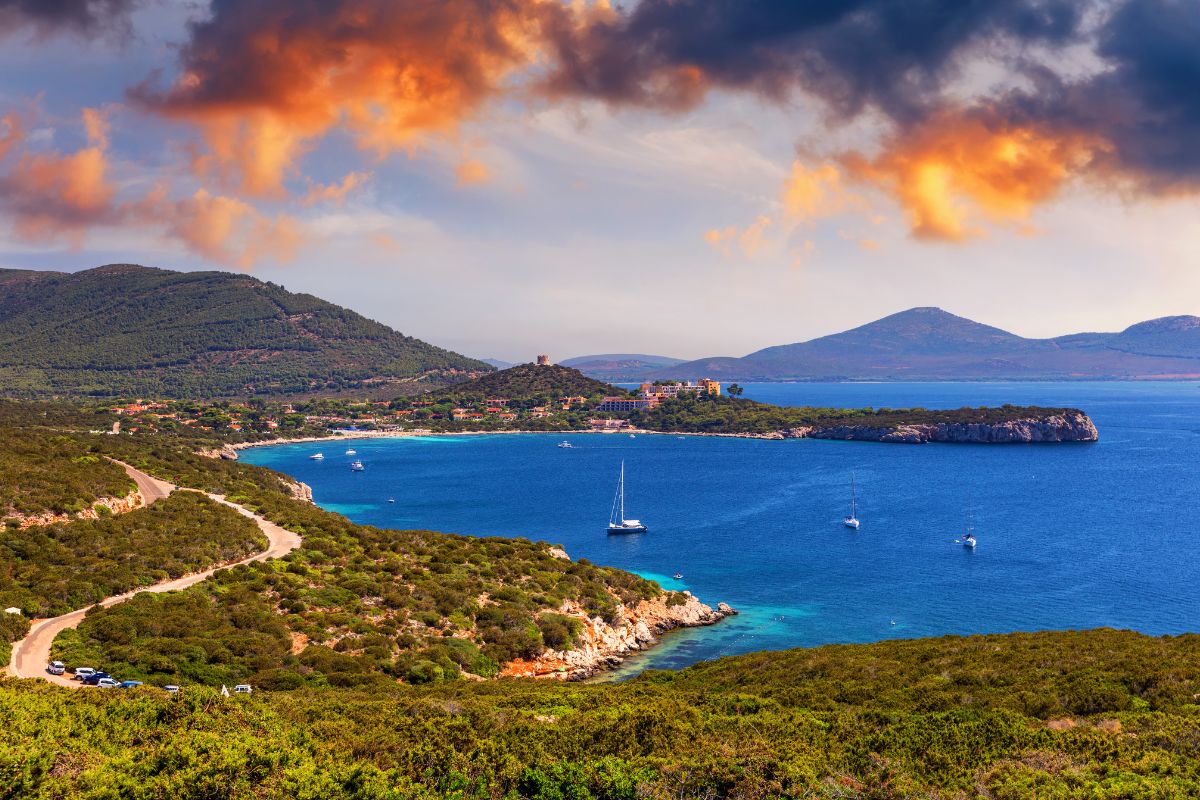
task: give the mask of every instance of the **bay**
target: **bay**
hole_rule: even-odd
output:
[[[783,405],[953,408],[1007,403],[1083,407],[1101,430],[1095,444],[1021,445],[907,445],[807,440],[780,441],[659,435],[489,435],[379,439],[270,446],[242,451],[244,461],[276,468],[312,485],[317,503],[361,523],[391,528],[422,528],[475,535],[521,536],[562,544],[573,557],[633,570],[674,589],[689,589],[707,603],[728,602],[742,613],[715,626],[672,634],[659,647],[629,662],[619,675],[651,667],[673,668],[717,657],[760,650],[909,637],[1108,626],[1158,635],[1200,630],[1200,538],[1200,384],[1131,382],[1125,383],[748,384],[745,396]],[[609,537],[604,531],[621,460],[626,461],[628,513],[651,526],[648,535]],[[855,474],[862,527],[857,533],[841,526]],[[968,510],[979,544],[974,552],[955,543],[967,523]],[[365,462],[363,473],[348,470],[353,457]],[[307,457],[320,450],[327,456],[320,463]]]

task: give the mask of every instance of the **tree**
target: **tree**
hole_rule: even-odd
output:
[[[728,395],[735,397],[743,395],[744,389],[738,384],[734,383],[729,385],[726,390]]]

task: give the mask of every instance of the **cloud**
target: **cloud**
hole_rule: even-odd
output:
[[[571,14],[558,0],[462,0],[452,3],[361,0],[275,2],[271,0],[213,0],[210,17],[190,24],[188,40],[181,50],[178,76],[164,89],[149,81],[131,89],[130,96],[144,108],[199,125],[208,150],[194,162],[202,173],[221,176],[226,184],[251,195],[281,196],[285,179],[311,144],[334,128],[347,128],[360,148],[377,158],[419,147],[427,136],[455,134],[462,120],[480,111],[489,100],[510,90],[506,80],[538,59],[543,26],[551,19]]]
[[[307,193],[301,201],[302,205],[309,206],[321,203],[331,203],[337,206],[341,206],[347,196],[354,190],[371,178],[370,174],[363,172],[350,172],[340,182],[328,185],[311,182]]]
[[[91,226],[115,222],[121,213],[113,204],[114,189],[108,179],[108,129],[102,113],[94,109],[85,109],[82,116],[88,145],[68,154],[56,152],[21,152],[24,141],[21,122],[15,115],[6,115],[4,122],[7,132],[0,142],[0,159],[12,154],[17,157],[0,173],[0,208],[9,219],[15,234],[21,239],[33,242],[46,242],[65,237],[73,247],[81,246],[84,233]]]
[[[140,4],[140,0],[0,0],[0,40],[7,34],[29,29],[42,36],[65,30],[84,35],[127,33],[129,29],[129,15]]]
[[[81,126],[86,136],[86,145],[70,153],[29,150],[22,118],[12,113],[0,119],[0,214],[7,218],[16,239],[37,243],[64,242],[73,249],[81,248],[88,232],[98,228],[125,230],[148,226],[203,257],[222,264],[248,268],[261,259],[290,260],[302,238],[296,220],[285,215],[267,216],[240,199],[210,194],[202,189],[185,198],[171,199],[167,185],[157,185],[142,197],[122,200],[110,175],[112,168],[109,153],[109,122],[105,111],[88,108],[81,112]]]
[[[455,172],[458,185],[464,187],[487,183],[490,177],[487,165],[480,161],[472,159],[468,159],[463,161],[456,166]]]
[[[988,120],[972,115],[945,114],[888,141],[882,153],[871,160],[851,153],[841,159],[851,179],[874,185],[894,197],[906,211],[914,237],[957,242],[983,234],[982,220],[1001,224],[1026,222],[1035,207],[1053,198],[1068,180],[1084,171],[1107,146],[1101,138],[1080,133],[1014,125],[1004,120]]]

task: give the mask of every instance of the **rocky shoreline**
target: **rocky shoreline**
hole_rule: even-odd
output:
[[[614,622],[610,623],[599,617],[590,617],[574,603],[566,603],[558,612],[578,619],[582,626],[575,648],[563,651],[547,650],[535,659],[520,659],[504,664],[499,677],[543,678],[574,681],[583,680],[620,665],[625,658],[654,646],[662,634],[678,628],[709,626],[738,613],[725,603],[719,603],[715,609],[703,603],[688,591],[680,593],[667,593],[651,600],[644,600],[632,607],[621,607]]]
[[[929,442],[987,444],[1032,443],[1093,442],[1098,441],[1098,431],[1090,418],[1081,411],[1042,417],[1031,417],[995,423],[942,423],[918,424],[881,427],[842,425],[825,428],[803,427],[782,430],[768,437],[780,439],[804,438],[920,444]]]

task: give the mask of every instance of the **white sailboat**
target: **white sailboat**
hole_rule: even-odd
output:
[[[958,541],[965,547],[972,550],[976,548],[977,542],[973,534],[973,523],[971,513],[970,504],[968,504],[966,516],[966,534]]]
[[[314,454],[309,457],[312,460],[324,460],[324,455],[320,452]]]
[[[625,519],[625,495],[624,472],[624,462],[622,460],[618,485],[607,530],[608,534],[647,533],[647,527],[638,520]]]
[[[856,488],[854,475],[852,472],[851,487],[851,503],[849,516],[844,518],[843,523],[845,527],[857,530],[860,526],[860,522],[856,515]]]

